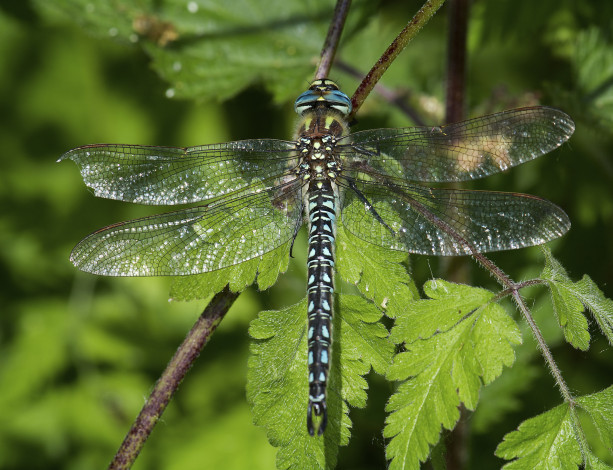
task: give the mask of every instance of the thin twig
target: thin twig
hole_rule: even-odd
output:
[[[513,289],[504,289],[499,292],[492,300],[493,302],[497,302],[502,299],[512,294],[513,290],[520,290],[524,288],[536,285],[540,285],[547,284],[547,282],[541,279],[530,279],[532,280],[522,281],[518,283],[515,283]]]
[[[585,457],[589,451],[589,447],[583,430],[576,413],[576,402],[565,381],[541,332],[523,298],[519,293],[519,289],[529,284],[537,284],[536,280],[523,283],[516,283],[509,278],[490,260],[480,253],[473,252],[471,256],[489,271],[494,274],[502,285],[510,292],[512,297],[529,326],[531,330],[543,357],[561,393],[564,400],[569,405],[574,432],[580,448],[581,453],[585,462]]]
[[[468,26],[468,20],[469,0],[450,0],[448,4],[447,69],[445,102],[446,106],[445,119],[446,124],[457,122],[465,119],[466,49],[466,41]],[[463,404],[460,408],[460,418],[457,424],[449,433],[445,441],[446,451],[445,458],[447,470],[459,470],[464,468],[468,459],[469,422],[467,410]],[[462,257],[453,257],[444,263],[447,278],[455,282],[464,283],[470,283],[470,272],[471,266],[467,259]],[[459,188],[460,183],[452,183],[450,187]]]
[[[114,470],[124,470],[130,468],[142,449],[147,439],[184,377],[215,330],[239,294],[230,291],[227,285],[223,290],[215,295],[196,322],[158,380],[136,420],[129,431],[113,460],[108,468]]]
[[[347,117],[350,122],[383,74],[399,54],[444,3],[444,0],[427,0],[422,7],[413,18],[390,45],[360,84],[352,96],[353,112]]]
[[[338,0],[336,6],[324,45],[321,52],[320,61],[315,74],[315,80],[320,79],[327,78],[335,55],[348,12],[349,8],[351,4],[351,0]]]
[[[447,45],[446,108],[445,118],[447,123],[458,122],[465,119],[466,71],[466,45],[468,25],[468,20],[469,0],[450,0],[448,4],[449,31]]]
[[[520,311],[525,318],[533,333],[543,356],[548,366],[565,401],[574,406],[574,400],[571,393],[558,368],[549,349],[524,300],[518,292],[522,284],[513,281],[496,265],[488,258],[482,254],[477,252],[472,246],[468,245],[472,251],[471,256],[495,277],[499,283],[509,291]]]
[[[420,126],[425,126],[426,123],[415,108],[411,106],[407,103],[407,95],[410,96],[410,93],[400,93],[393,90],[380,83],[374,87],[374,92],[380,96],[391,105],[397,108],[414,122],[415,125]],[[336,59],[334,63],[336,67],[353,77],[360,80],[364,77],[364,74],[356,68],[340,59]]]

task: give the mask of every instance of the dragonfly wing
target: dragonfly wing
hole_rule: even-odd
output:
[[[289,241],[294,234],[302,216],[301,186],[295,182],[267,192],[248,194],[211,204],[115,224],[93,233],[81,241],[74,249],[70,260],[81,270],[95,274],[113,276],[147,276],[199,274],[238,264],[260,256]]]
[[[298,163],[293,142],[270,139],[254,139],[226,143],[184,148],[129,145],[103,144],[88,145],[71,150],[63,155],[60,160],[70,159],[77,163],[85,183],[94,190],[95,196],[142,204],[163,205],[183,204],[202,201],[244,189],[250,186],[257,187],[263,179],[283,174]],[[276,181],[262,187],[266,189],[282,182]]]
[[[340,140],[341,154],[349,165],[367,171],[369,167],[374,171],[398,178],[416,181],[439,182],[464,181],[479,178],[502,171],[552,151],[566,141],[574,131],[574,123],[568,115],[557,109],[546,107],[530,107],[515,109],[439,127],[423,127],[379,129],[356,132]]]
[[[568,216],[558,207],[549,201],[530,195],[512,193],[442,189],[433,189],[407,184],[388,184],[384,186],[370,182],[356,181],[353,186],[361,195],[349,187],[343,191],[341,220],[346,229],[365,241],[391,249],[426,255],[469,255],[472,251],[487,252],[514,249],[541,244],[562,236],[570,227]]]

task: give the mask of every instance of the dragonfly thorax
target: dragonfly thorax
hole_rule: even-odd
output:
[[[303,181],[328,179],[335,180],[340,170],[340,164],[335,153],[336,138],[332,135],[328,134],[323,136],[316,136],[312,137],[304,136],[299,139],[297,148],[300,156],[300,163],[297,172],[299,176]]]
[[[295,107],[300,116],[296,134],[297,149],[300,161],[297,172],[299,177],[304,181],[314,181],[326,179],[334,181],[340,172],[340,162],[336,146],[337,140],[348,134],[348,125],[345,118],[351,109],[351,101],[332,81],[325,79],[315,81],[307,91],[298,97]]]

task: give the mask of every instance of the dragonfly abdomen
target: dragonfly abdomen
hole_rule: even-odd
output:
[[[308,324],[309,403],[307,414],[307,428],[311,435],[323,433],[327,424],[326,389],[331,353],[331,345],[333,304],[334,256],[336,202],[334,190],[329,180],[311,181],[309,186],[308,205],[309,229],[307,302]],[[313,423],[313,414],[318,419],[316,424]]]

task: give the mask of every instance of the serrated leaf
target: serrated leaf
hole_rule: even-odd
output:
[[[431,337],[435,332],[442,332],[446,331],[472,311],[488,302],[493,297],[492,293],[486,290],[440,280],[432,280],[424,284],[424,292],[431,300],[416,300],[405,303],[405,313],[397,318],[394,327],[391,332],[390,339],[396,344],[413,341],[419,338],[424,339]]]
[[[378,322],[382,313],[364,299],[355,296],[337,295],[333,337],[332,357],[328,389],[328,426],[322,439],[309,436],[306,427],[306,407],[308,402],[307,345],[306,331],[307,325],[306,300],[285,310],[263,312],[251,324],[250,333],[254,340],[251,348],[252,354],[249,364],[247,395],[253,409],[255,423],[266,428],[268,438],[272,445],[278,447],[277,468],[334,468],[339,445],[347,445],[351,424],[348,415],[347,403],[353,406],[365,406],[367,382],[363,377],[372,367],[382,371],[392,358],[393,346],[387,339],[387,330]]]
[[[571,296],[580,301],[582,305],[590,311],[609,343],[613,345],[613,301],[605,297],[603,293],[586,274],[579,282],[573,282],[568,276],[563,268],[547,248],[543,247],[542,250],[546,259],[546,264],[541,277],[557,290],[563,292],[558,297],[557,301],[564,302]],[[584,345],[587,350],[586,340],[589,343],[589,334],[587,330],[587,321],[578,318],[576,312],[573,308],[574,303],[566,303],[565,310],[572,312],[566,316],[569,320],[564,327],[565,335],[575,341],[571,344],[577,347]],[[565,329],[569,329],[568,336]]]
[[[247,389],[247,397],[253,409],[255,423],[266,428],[268,438],[272,445],[280,448],[277,457],[277,468],[297,468],[301,458],[309,460],[313,468],[326,468],[323,440],[311,438],[306,431],[305,415],[308,396],[307,382],[306,325],[306,300],[281,311],[271,311],[261,312],[256,319],[252,321],[249,332],[255,340],[252,344],[249,365]],[[334,381],[331,373],[330,382]]]
[[[361,293],[385,311],[387,315],[394,318],[405,312],[406,308],[406,301],[417,297],[417,291],[411,278],[401,263],[407,259],[407,254],[403,252],[385,249],[363,241],[348,232],[340,223],[337,229],[337,242],[336,249],[338,269],[339,274],[344,280],[357,286]]]
[[[228,284],[232,292],[240,292],[253,283],[257,277],[258,287],[262,290],[269,288],[276,280],[280,272],[287,270],[289,259],[289,242],[262,256],[233,266],[198,275],[174,277],[171,285],[170,296],[172,300],[183,301],[206,299],[220,291]]]
[[[576,470],[578,465],[582,463],[582,457],[573,427],[569,405],[563,404],[547,412],[525,421],[519,426],[517,430],[507,434],[496,450],[496,455],[507,460],[517,459],[507,464],[502,468],[509,470],[530,469],[528,470],[571,469]]]
[[[386,422],[385,437],[391,438],[387,451],[388,458],[392,460],[390,468],[419,468],[419,462],[427,459],[430,446],[438,442],[441,426],[451,430],[459,418],[458,407],[462,401],[468,409],[475,409],[482,381],[489,382],[501,373],[503,365],[511,366],[514,360],[514,353],[511,345],[520,343],[521,339],[518,327],[499,305],[487,303],[494,295],[482,289],[436,280],[429,283],[424,289],[433,299],[409,302],[409,311],[416,309],[428,320],[397,318],[398,327],[394,327],[391,335],[396,343],[404,340],[406,351],[396,355],[387,377],[396,380],[405,380],[391,398],[387,406],[387,411],[391,412]],[[446,328],[441,331],[427,322],[437,322],[438,314]],[[411,324],[418,330],[417,334],[409,328]],[[419,316],[411,312],[408,316]]]
[[[425,461],[429,453],[429,447],[437,442],[442,425],[448,429],[452,428],[459,418],[458,406],[460,402],[455,386],[449,376],[454,363],[450,350],[457,352],[457,348],[444,346],[456,345],[465,339],[466,329],[457,328],[443,334],[433,337],[431,341],[419,341],[411,345],[409,351],[398,355],[392,367],[395,371],[390,378],[398,378],[397,374],[402,370],[403,376],[414,375],[414,379],[402,383],[387,404],[386,410],[391,413],[387,418],[384,436],[391,439],[386,450],[387,458],[391,460],[390,469],[404,468],[419,469],[419,461]]]
[[[577,403],[589,414],[599,434],[602,441],[609,450],[613,453],[613,386],[596,393],[580,397],[576,399]]]
[[[585,351],[589,348],[590,335],[589,334],[587,320],[583,314],[584,306],[571,292],[567,287],[551,281],[550,288],[554,311],[558,317],[558,321],[563,330],[566,341],[576,348]]]
[[[546,261],[545,266],[541,275],[543,279],[547,280],[550,288],[551,295],[554,311],[567,341],[576,348],[586,351],[589,347],[590,334],[589,334],[587,320],[583,314],[584,306],[576,296],[573,291],[573,283],[562,266],[552,255],[548,248],[544,247],[542,248]]]
[[[288,242],[262,258],[258,267],[257,281],[259,290],[262,291],[267,289],[276,283],[279,274],[287,271],[289,263],[289,247],[290,243]]]
[[[367,366],[366,374],[372,367],[375,372],[381,374],[385,373],[392,359],[394,352],[394,345],[388,340],[389,332],[379,321],[382,315],[380,311],[371,303],[358,296],[340,295],[340,310],[342,317],[341,325],[342,355],[343,360],[359,361]],[[353,378],[348,374],[346,383],[343,387],[349,387]],[[352,401],[348,394],[344,399],[348,400],[351,405],[357,406]]]
[[[523,405],[523,394],[530,388],[534,381],[542,373],[541,368],[532,361],[537,350],[530,344],[516,349],[516,360],[513,367],[507,370],[496,380],[490,383],[481,391],[479,405],[471,417],[471,430],[476,434],[487,433],[493,424],[502,422],[504,415],[521,409]]]
[[[573,292],[586,307],[594,317],[602,332],[607,338],[610,344],[613,345],[613,300],[605,297],[603,293],[589,277],[585,274],[581,280],[574,284]]]

